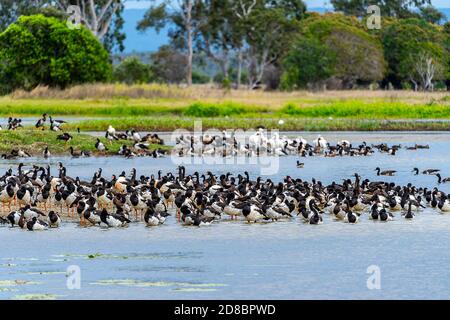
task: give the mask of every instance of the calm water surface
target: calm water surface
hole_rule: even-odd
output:
[[[440,215],[431,210],[425,210],[409,223],[397,215],[395,221],[386,224],[370,222],[365,215],[358,225],[350,225],[332,221],[327,215],[322,226],[306,226],[300,221],[248,225],[242,222],[223,221],[205,228],[187,228],[176,224],[173,217],[161,228],[149,229],[140,224],[133,224],[125,229],[105,230],[97,228],[81,228],[77,224],[67,222],[60,229],[34,233],[0,226],[2,244],[0,248],[0,299],[56,298],[61,299],[318,299],[383,299],[450,298],[450,249],[450,215]],[[401,184],[413,183],[418,186],[435,187],[437,180],[434,176],[413,176],[411,171],[415,166],[420,169],[441,168],[445,177],[450,176],[450,133],[330,133],[323,135],[331,142],[344,138],[356,143],[363,141],[370,143],[384,142],[411,145],[417,142],[430,144],[431,150],[411,151],[402,150],[394,157],[377,153],[371,157],[324,158],[320,157],[302,159],[306,169],[296,169],[297,157],[280,158],[278,174],[267,177],[277,181],[287,175],[309,179],[314,177],[326,183],[339,182],[357,172],[365,178],[377,179],[374,168],[399,170],[398,176],[382,178]],[[168,172],[176,169],[170,158],[162,159],[139,158],[131,160],[113,157],[84,159],[52,158],[51,165],[63,160],[68,169],[68,176],[90,178],[95,170],[102,167],[106,176],[136,167],[139,174],[156,174],[158,170]],[[247,170],[253,178],[260,174],[259,165],[227,165],[197,164],[186,166],[188,173],[211,171],[218,174],[230,171],[237,174]],[[72,264],[81,268],[81,290],[68,290],[66,283],[66,270]],[[369,276],[366,272],[370,265],[377,265],[381,270],[381,290],[368,290],[366,283]],[[0,172],[19,163],[1,161]],[[26,159],[25,164],[47,164],[43,159]],[[318,135],[299,133],[309,140]],[[450,185],[439,187],[446,192],[450,192]]]

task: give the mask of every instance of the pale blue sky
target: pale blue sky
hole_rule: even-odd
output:
[[[137,1],[130,0],[126,1],[126,7],[129,8],[147,8],[150,4],[146,1]],[[330,6],[329,1],[325,0],[305,0],[306,4],[310,7],[326,7]],[[448,0],[432,0],[433,5],[440,8],[450,8],[450,1]],[[324,4],[328,3],[328,5]]]

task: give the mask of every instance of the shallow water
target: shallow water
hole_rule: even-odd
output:
[[[87,117],[79,116],[81,117],[65,116],[55,116],[54,119],[57,120],[63,120],[67,122],[78,122],[92,119],[92,117]],[[33,116],[35,117],[17,117],[15,118],[20,118],[22,121],[22,125],[25,126],[35,125],[39,118],[38,116]],[[0,117],[0,124],[3,128],[7,128],[8,122],[8,117]],[[46,125],[48,126],[50,123],[48,119]],[[100,117],[98,118],[95,119],[105,119]]]
[[[0,227],[3,244],[0,248],[0,299],[7,299],[218,299],[385,299],[450,298],[450,279],[447,267],[450,261],[450,251],[446,249],[450,239],[450,217],[427,209],[417,215],[413,221],[404,221],[397,212],[395,221],[383,224],[369,221],[365,215],[358,225],[350,225],[332,221],[327,215],[322,226],[309,226],[297,221],[248,225],[242,222],[223,221],[209,227],[197,228],[180,227],[172,217],[163,227],[152,229],[146,228],[141,224],[132,224],[127,229],[105,230],[97,228],[82,228],[74,223],[65,223],[61,229],[35,233],[6,227]],[[435,176],[415,176],[410,172],[416,165],[419,169],[440,168],[445,177],[450,176],[450,134],[444,133],[340,133],[323,135],[331,142],[344,138],[356,143],[364,140],[370,143],[384,142],[411,145],[417,143],[430,143],[431,150],[408,151],[402,150],[395,157],[377,153],[371,157],[324,158],[320,157],[300,159],[305,163],[305,169],[296,169],[297,157],[279,158],[279,173],[268,178],[278,181],[287,175],[309,179],[314,177],[326,183],[339,182],[357,172],[365,178],[379,180],[374,171],[376,167],[399,170],[397,177],[385,177],[380,179],[401,184],[411,183],[430,188],[438,186]],[[158,170],[175,172],[176,166],[170,158],[162,159],[140,158],[129,160],[114,157],[82,159],[53,158],[50,163],[55,164],[61,160],[68,168],[68,175],[88,179],[101,166],[105,176],[135,167],[139,174],[156,174]],[[187,166],[187,172],[211,170],[215,173],[233,172],[237,174],[247,170],[253,178],[261,173],[257,165],[227,165],[197,164]],[[69,265],[78,265],[81,271],[81,290],[68,290],[66,283],[66,270]],[[381,271],[381,290],[369,290],[366,283],[369,276],[366,272],[370,265],[377,265]],[[1,161],[0,171],[16,165],[18,161],[9,162]],[[25,164],[47,164],[43,159],[26,159]],[[441,185],[440,189],[450,193],[450,185]],[[302,134],[308,139],[316,138],[318,134]]]

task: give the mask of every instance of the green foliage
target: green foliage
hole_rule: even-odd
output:
[[[450,22],[447,22],[443,27],[443,33],[445,40],[444,46],[446,51],[447,57],[449,57],[450,55]],[[447,63],[447,67],[445,76],[445,80],[448,90],[450,90],[450,58],[449,58]]]
[[[125,83],[129,85],[136,84],[142,84],[150,82],[152,79],[152,74],[150,66],[146,64],[142,63],[140,59],[136,57],[126,57],[114,70],[113,75],[113,79],[116,81]]]
[[[46,17],[42,15],[23,16],[15,23],[9,26],[7,30],[0,34],[0,92],[7,93],[19,88],[29,90],[39,85],[45,85],[64,88],[72,84],[102,82],[110,79],[112,69],[109,59],[109,55],[92,33],[83,27],[71,30],[62,22],[55,18]]]
[[[440,24],[442,21],[446,20],[446,15],[434,7],[432,6],[427,6],[425,7],[421,7],[420,10],[420,17],[426,21],[430,23],[436,24]]]
[[[286,74],[284,80],[288,85],[292,78],[298,78],[301,74],[305,77],[296,85],[304,85],[310,76],[313,82],[322,80],[327,77],[332,76],[342,81],[345,87],[350,88],[358,81],[371,82],[382,80],[385,72],[386,66],[380,41],[365,31],[357,19],[347,17],[340,14],[327,14],[323,15],[312,15],[303,21],[301,32],[304,38],[303,43],[297,43],[292,49],[289,56],[294,62],[300,63],[303,69],[303,74],[294,69],[290,79]],[[299,55],[295,60],[294,55]],[[314,72],[319,72],[315,77]],[[299,61],[304,58],[304,62]],[[318,58],[314,59],[315,54]]]
[[[80,5],[80,1],[70,0],[60,0],[56,1],[52,0],[0,0],[0,32],[3,32],[11,24],[17,21],[20,16],[42,14],[48,17],[53,17],[66,21],[68,16],[64,8],[70,5]],[[122,31],[124,23],[124,20],[122,16],[124,8],[123,3],[120,6],[114,9],[113,17],[107,29],[107,33],[103,36],[101,41],[106,49],[111,53],[114,48],[121,52],[124,50],[124,44],[125,36]],[[98,15],[100,14],[100,7],[103,8],[109,0],[97,0],[93,2]],[[102,13],[105,15],[109,15],[109,11]],[[88,1],[83,0],[84,3]],[[122,0],[114,0],[118,1]]]
[[[232,83],[229,77],[225,77],[222,81],[221,85],[222,89],[227,90],[227,91],[231,90],[232,86]]]
[[[436,104],[430,105],[413,105],[401,102],[390,102],[384,101],[371,103],[358,100],[348,101],[343,102],[335,101],[331,103],[314,106],[302,107],[291,103],[279,110],[279,113],[298,117],[325,118],[329,117],[344,118],[384,118],[399,119],[404,118],[415,119],[450,118],[450,107],[445,105]]]
[[[226,116],[239,115],[244,113],[247,111],[244,106],[230,103],[218,105],[217,104],[195,103],[185,109],[183,113],[184,115],[194,117],[211,117]]]
[[[159,50],[151,55],[152,67],[152,71],[157,81],[168,83],[181,83],[186,77],[186,57],[182,54],[169,46],[161,46]]]
[[[152,5],[144,15],[143,19],[138,22],[137,29],[141,31],[145,31],[149,28],[154,28],[158,32],[163,29],[167,22],[170,16],[167,10],[167,5],[164,1],[163,3],[156,5]]]
[[[306,88],[309,83],[313,84],[326,79],[333,75],[336,57],[335,53],[316,39],[305,37],[301,37],[296,41],[287,55],[283,62],[284,73],[282,77],[282,88],[287,89]]]
[[[210,78],[209,76],[199,71],[194,70],[192,76],[192,80],[194,84],[205,84],[209,83],[211,79]]]
[[[443,66],[448,65],[448,55],[445,51],[445,37],[439,28],[420,19],[413,18],[411,19],[403,19],[394,21],[383,28],[381,36],[384,48],[385,56],[389,66],[389,77],[395,83],[399,83],[403,81],[410,81],[416,77],[415,72],[418,55],[425,54],[433,58],[437,66]],[[440,80],[438,73],[435,80]]]

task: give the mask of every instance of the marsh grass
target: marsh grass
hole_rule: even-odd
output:
[[[427,93],[406,91],[336,91],[314,92],[301,91],[289,92],[272,92],[241,90],[224,91],[208,85],[187,87],[154,84],[129,86],[116,84],[96,84],[77,86],[64,90],[43,87],[39,87],[30,92],[18,91],[8,96],[0,98],[0,116],[29,116],[36,117],[46,113],[62,117],[87,117],[86,121],[70,124],[66,127],[74,131],[78,126],[84,130],[104,131],[110,123],[119,130],[134,128],[143,131],[166,131],[180,128],[191,129],[195,120],[202,120],[204,128],[254,128],[259,125],[285,130],[365,130],[449,130],[447,123],[435,121],[423,122],[393,122],[383,120],[418,119],[450,119],[450,99],[446,92]],[[277,125],[280,119],[286,121],[282,128]]]
[[[336,118],[393,119],[450,119],[450,104],[441,103],[417,104],[410,104],[403,102],[396,102],[378,101],[370,102],[359,100],[331,101],[319,103],[315,102],[289,103],[279,108],[273,108],[261,105],[250,105],[229,101],[224,101],[216,103],[202,102],[185,103],[162,100],[155,101],[118,99],[106,100],[22,100],[8,101],[3,98],[0,102],[0,115],[7,116],[39,116],[45,113],[60,116],[99,117],[110,118],[120,117],[179,116],[203,118],[214,117],[241,117],[248,118],[269,117],[324,118],[332,117]]]
[[[439,119],[450,118],[450,106],[439,104],[415,105],[399,102],[389,102],[383,101],[371,103],[357,100],[344,101],[346,102],[335,101],[322,105],[302,107],[291,103],[284,107],[277,112],[281,115],[287,115],[299,117],[313,117],[317,118],[324,117],[351,118],[363,118],[367,119],[374,118],[397,119],[405,118],[412,119]]]
[[[124,130],[132,128],[141,131],[173,131],[179,129],[193,130],[195,121],[201,121],[202,130],[211,129],[242,129],[247,130],[262,126],[268,129],[276,129],[282,131],[401,131],[405,130],[418,131],[445,131],[450,130],[450,122],[446,121],[399,121],[376,119],[369,120],[365,119],[341,118],[325,119],[321,118],[232,118],[234,117],[191,118],[171,116],[163,116],[147,118],[130,118],[89,120],[70,124],[65,128],[74,129],[78,127],[85,131],[104,131],[110,124],[118,130]],[[281,119],[285,122],[282,126],[278,124]]]
[[[121,145],[126,144],[127,146],[131,146],[133,142],[127,141],[114,141],[112,145],[110,145],[105,138],[99,138],[107,147],[109,149],[106,153],[102,154],[95,149],[96,137],[86,134],[80,134],[76,132],[69,132],[73,137],[73,139],[67,143],[57,140],[58,133],[51,131],[44,131],[25,128],[14,131],[0,131],[0,153],[7,154],[13,149],[21,149],[35,156],[41,156],[46,146],[49,146],[50,153],[54,155],[70,155],[69,149],[71,146],[77,151],[83,150],[92,152],[93,155],[116,155]],[[151,149],[157,148],[161,147],[152,145]]]

